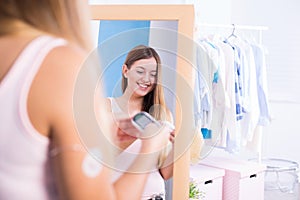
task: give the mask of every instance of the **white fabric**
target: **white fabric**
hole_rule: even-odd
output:
[[[241,149],[247,147],[247,143],[251,143],[253,149],[259,149],[260,142],[257,135],[258,125],[265,125],[269,124],[270,118],[267,87],[264,51],[261,46],[246,41],[239,37],[224,38],[218,35],[209,35],[198,39],[197,55],[197,60],[198,76],[196,80],[195,93],[195,113],[196,123],[201,122],[201,127],[211,129],[212,139],[210,143],[217,147],[223,148],[230,153],[238,153]],[[206,111],[203,103],[207,98],[203,91],[203,84],[201,81],[202,76],[207,81],[207,85],[210,101]],[[206,116],[211,116],[211,120],[207,120]],[[218,74],[217,82],[215,74]]]

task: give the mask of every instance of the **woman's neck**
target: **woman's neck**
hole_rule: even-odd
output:
[[[123,95],[120,97],[119,98],[119,102],[121,105],[121,106],[124,111],[128,111],[130,115],[133,115],[141,111],[142,110],[142,106],[144,98],[144,97],[139,96],[135,96],[130,93],[125,91]]]
[[[30,36],[34,37],[43,33],[42,31],[38,30],[32,26],[23,22],[23,21],[15,19],[6,19],[2,20],[1,21],[1,22],[3,26],[1,30],[0,31],[0,35],[2,36],[9,35],[30,37]]]

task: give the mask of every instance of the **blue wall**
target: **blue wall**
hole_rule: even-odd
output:
[[[122,66],[124,63],[126,56],[128,52],[124,52],[124,49],[127,49],[128,51],[134,47],[141,44],[148,45],[149,43],[149,33],[150,21],[137,21],[133,20],[129,21],[123,20],[101,20],[99,28],[98,42],[100,49],[100,53],[101,61],[104,71],[103,78],[105,85],[106,96],[119,96],[122,94],[121,90],[121,86]],[[121,52],[121,55],[110,56],[117,52]],[[105,42],[109,43],[109,47],[105,47],[105,45],[101,46],[101,44],[105,44]],[[126,41],[122,41],[123,37]]]

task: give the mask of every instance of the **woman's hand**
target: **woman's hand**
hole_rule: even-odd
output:
[[[175,141],[175,131],[172,131],[170,134],[169,140],[173,145]]]
[[[163,121],[161,122],[162,126],[166,126],[169,127],[170,131],[170,135],[169,140],[173,145],[175,141],[175,126],[171,123],[168,121]]]
[[[163,121],[159,122],[160,126],[159,125],[158,127],[156,123],[151,123],[146,126],[144,130],[140,130],[135,127],[132,121],[132,118],[125,116],[123,116],[118,119],[116,119],[116,123],[118,128],[117,131],[117,135],[120,140],[128,140],[137,139],[137,138],[141,139],[144,147],[144,150],[147,151],[155,152],[160,150],[161,149],[165,148],[169,140],[173,145],[175,136],[174,133],[174,125],[166,121]]]
[[[118,119],[116,119],[118,129],[117,132],[117,136],[125,139],[128,138],[136,138],[140,137],[141,133],[132,123],[132,118],[128,117],[121,117]]]

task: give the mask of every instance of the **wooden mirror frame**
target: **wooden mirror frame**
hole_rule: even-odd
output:
[[[92,17],[92,20],[167,20],[174,20],[178,22],[178,34],[184,35],[192,41],[193,40],[194,22],[194,10],[193,5],[90,5]],[[190,155],[189,148],[183,147],[185,149],[186,149],[174,163],[173,186],[172,194],[173,200],[181,200],[189,198],[189,177]],[[176,134],[183,135],[194,131],[193,127],[194,125],[192,108],[193,100],[193,96],[187,99],[187,95],[182,86],[178,85],[178,76],[176,82],[176,94],[180,100],[180,104],[176,101],[176,110],[175,119]],[[177,56],[177,72],[192,89],[193,87],[194,73],[192,64],[188,62],[180,56]],[[178,41],[178,51],[190,51],[191,56],[193,46],[192,42],[187,42]],[[177,148],[182,150],[182,143],[184,143],[181,139],[175,140],[175,156]]]

